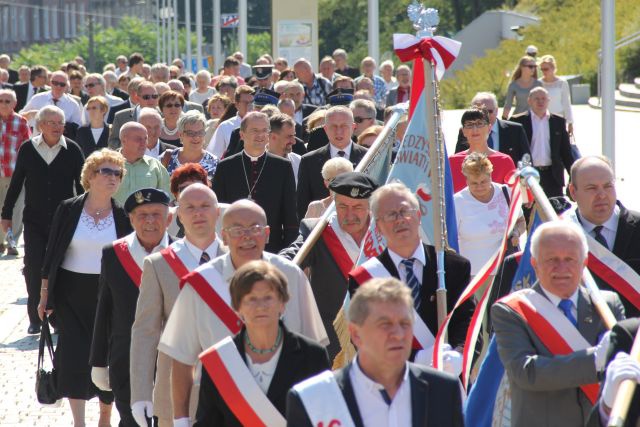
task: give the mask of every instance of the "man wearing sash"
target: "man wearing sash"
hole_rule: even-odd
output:
[[[600,156],[588,156],[577,160],[571,168],[571,181],[569,188],[572,197],[578,204],[575,215],[588,237],[590,253],[588,266],[601,289],[617,291],[622,300],[627,316],[632,317],[640,316],[640,276],[636,273],[640,272],[640,213],[628,210],[617,200],[614,173],[608,158]],[[622,281],[613,279],[607,273],[608,269],[614,270],[627,280]]]
[[[131,380],[131,403],[133,415],[140,426],[146,426],[146,417],[157,416],[161,427],[174,425],[170,389],[171,360],[165,355],[157,352],[158,343],[165,325],[179,292],[179,284],[182,276],[195,269],[198,265],[224,253],[225,249],[215,233],[219,210],[216,197],[212,190],[203,184],[192,184],[183,190],[178,198],[179,206],[177,210],[178,216],[184,227],[185,237],[171,244],[167,249],[149,256],[144,262],[140,292],[131,334],[130,372]]]
[[[508,377],[511,391],[511,418],[513,426],[583,426],[598,395],[598,379],[605,366],[609,335],[586,289],[579,286],[582,273],[587,261],[587,245],[585,236],[579,226],[565,221],[553,221],[540,225],[533,234],[531,245],[531,262],[539,281],[530,289],[522,289],[503,298],[492,307],[491,316],[497,342],[499,355]],[[602,291],[602,296],[618,320],[624,318],[624,308],[616,293]]]
[[[327,349],[332,360],[340,350],[340,345],[332,323],[343,303],[348,287],[347,279],[349,273],[357,261],[361,245],[370,223],[368,198],[378,186],[367,174],[357,172],[339,174],[329,185],[335,203],[336,211],[331,217],[320,238],[303,261],[301,268],[310,268],[310,281],[325,329],[329,335],[330,343]],[[290,247],[282,251],[281,255],[292,260],[300,249],[319,220],[319,218],[301,220],[300,235]]]
[[[307,337],[323,345],[329,344],[308,280],[300,268],[284,258],[264,251],[269,232],[265,212],[259,205],[249,200],[240,200],[231,204],[224,213],[222,220],[222,237],[230,252],[200,267],[184,278],[181,284],[182,288],[167,322],[159,344],[158,349],[173,359],[171,381],[175,426],[188,426],[189,419],[190,390],[194,381],[193,368],[196,364],[200,353],[224,338],[237,334],[243,324],[230,305],[229,282],[238,268],[250,261],[262,259],[275,266],[286,276],[289,288],[290,298],[286,305],[283,320],[289,330]]]
[[[403,183],[391,183],[378,188],[370,198],[371,212],[377,228],[386,240],[388,246],[378,257],[370,259],[350,273],[349,289],[352,294],[360,284],[373,277],[394,277],[400,279],[411,288],[417,317],[413,327],[416,339],[415,350],[424,349],[414,354],[413,358],[417,363],[430,364],[434,338],[438,330],[436,295],[437,284],[435,247],[422,243],[419,235],[421,214],[418,199]],[[462,367],[461,351],[464,345],[468,326],[474,311],[475,303],[469,299],[454,312],[448,328],[448,340],[454,350],[448,349],[444,351],[445,370],[456,375],[460,374]],[[453,307],[469,281],[470,275],[470,264],[467,259],[452,252],[446,252],[444,262],[447,292],[447,307]]]
[[[135,192],[128,197],[124,207],[129,216],[134,232],[114,242],[103,249],[99,282],[99,293],[89,362],[92,367],[92,380],[101,389],[112,389],[115,397],[116,407],[120,415],[121,426],[133,427],[137,425],[132,415],[130,405],[129,356],[131,327],[134,321],[144,258],[163,249],[171,242],[166,230],[171,220],[168,206],[171,198],[164,192],[153,188],[147,188]]]
[[[350,337],[358,351],[356,358],[345,367],[332,373],[327,371],[296,385],[290,390],[287,400],[287,425],[298,427],[334,426],[351,427],[416,426],[426,427],[447,426],[463,426],[461,396],[458,382],[452,375],[408,362],[413,340],[414,304],[410,289],[396,278],[371,279],[359,287],[350,303],[348,311]]]

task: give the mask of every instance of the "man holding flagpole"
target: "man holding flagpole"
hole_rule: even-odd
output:
[[[414,350],[420,350],[413,354],[415,362],[431,365],[431,353],[438,327],[436,300],[437,279],[436,270],[436,256],[434,247],[422,243],[420,237],[420,206],[417,198],[403,183],[392,183],[381,187],[374,192],[370,199],[371,213],[377,229],[386,241],[388,247],[378,256],[370,259],[350,273],[349,284],[350,293],[355,292],[359,285],[374,277],[394,277],[400,279],[411,288],[414,299],[414,307],[417,314],[414,327]],[[443,357],[445,370],[459,376],[462,369],[462,350],[471,318],[476,304],[472,300],[468,300],[455,310],[448,328],[448,336],[451,349],[445,350]],[[454,307],[462,292],[468,284],[470,276],[470,265],[469,261],[453,252],[445,252],[444,266],[447,284],[447,307]]]

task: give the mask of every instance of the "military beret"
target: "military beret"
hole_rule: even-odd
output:
[[[328,94],[326,98],[326,103],[330,105],[348,105],[353,99],[354,89],[337,88]]]
[[[355,199],[368,199],[378,186],[374,179],[364,173],[358,172],[348,172],[340,174],[333,179],[329,185],[329,189],[335,193]]]
[[[155,203],[169,206],[170,198],[167,193],[161,190],[153,188],[144,188],[136,191],[127,198],[124,204],[125,211],[129,214],[137,207],[142,205]]]
[[[276,92],[269,89],[260,89],[255,92],[254,99],[254,104],[258,106],[262,106],[270,104],[277,105],[280,95],[280,94]]]
[[[270,64],[266,65],[254,65],[252,68],[254,72],[256,77],[258,80],[262,80],[267,78],[271,76],[273,69],[274,66]]]

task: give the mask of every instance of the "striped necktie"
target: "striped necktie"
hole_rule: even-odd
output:
[[[415,258],[401,260],[401,264],[405,267],[406,280],[406,284],[410,287],[413,299],[414,299],[414,306],[417,311],[421,304],[421,291],[420,293],[421,284],[414,272],[413,266],[416,260]]]

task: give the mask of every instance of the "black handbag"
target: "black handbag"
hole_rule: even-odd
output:
[[[39,345],[39,350],[36,377],[36,385],[35,389],[38,402],[42,404],[55,404],[59,398],[57,388],[57,381],[54,360],[54,349],[47,316],[45,314],[42,324]],[[52,365],[51,371],[47,372],[44,368],[45,345],[46,345]]]

